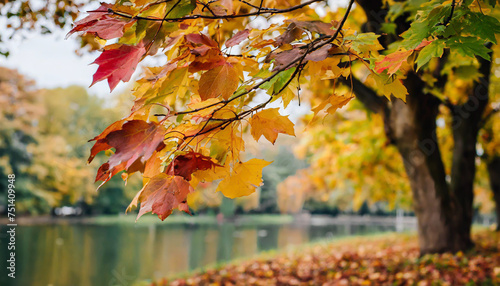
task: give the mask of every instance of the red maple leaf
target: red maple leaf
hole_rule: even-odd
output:
[[[153,122],[148,123],[141,120],[134,120],[124,123],[120,130],[112,131],[103,138],[99,139],[94,146],[93,151],[96,146],[104,146],[95,149],[100,150],[106,147],[115,148],[115,153],[111,155],[107,163],[103,164],[100,168],[96,177],[96,181],[100,180],[105,182],[115,175],[119,172],[125,170],[130,173],[144,170],[144,164],[152,155],[156,150],[160,150],[164,148],[163,140],[166,130],[163,125]],[[91,154],[90,160],[96,154]]]
[[[134,21],[125,21],[121,19],[113,18],[108,9],[113,6],[109,4],[103,3],[98,9],[93,11],[88,11],[89,15],[81,20],[75,22],[75,25],[71,31],[67,34],[66,38],[76,32],[85,32],[94,34],[103,39],[110,39],[117,38],[123,36],[123,28],[129,23]]]
[[[221,166],[212,161],[211,157],[208,157],[196,152],[191,151],[186,154],[177,156],[167,168],[167,173],[170,175],[182,176],[185,180],[190,181],[192,173],[198,170],[206,170],[216,166]]]
[[[109,126],[99,135],[88,141],[90,142],[95,141],[97,141],[91,149],[91,153],[88,159],[88,163],[91,163],[97,154],[102,151],[108,150],[112,148],[107,142],[106,140],[106,136],[110,133],[114,131],[120,130],[126,120],[122,118],[122,120],[117,121],[112,124]]]
[[[180,176],[173,176],[162,173],[150,179],[150,180],[139,193],[138,201],[142,203],[141,204],[137,218],[137,219],[147,212],[151,212],[158,215],[159,219],[163,220],[172,213],[173,209],[177,208],[188,213],[190,213],[186,203],[187,196],[189,193],[194,191],[190,183]]]
[[[142,57],[145,53],[146,49],[141,41],[137,46],[123,45],[112,45],[107,47],[104,51],[93,63],[98,64],[99,67],[93,77],[93,81],[91,86],[100,81],[107,79],[111,91],[115,88],[120,81],[126,82],[130,80],[131,77]]]
[[[382,60],[375,62],[375,71],[380,74],[386,70],[389,75],[392,75],[396,73],[404,62],[407,62],[408,57],[415,51],[418,51],[422,49],[434,41],[425,40],[415,48],[407,51],[397,51],[387,55]]]
[[[216,42],[205,35],[203,34],[187,34],[185,37],[186,40],[194,44],[199,45],[205,45],[211,47],[218,47],[218,46],[217,42]]]
[[[209,70],[214,68],[225,64],[225,59],[222,55],[217,43],[205,35],[201,34],[189,34],[185,36],[185,40],[191,44],[190,51],[191,54],[195,55],[195,60],[190,64],[189,68],[189,72],[197,72],[203,70]]]
[[[413,53],[413,49],[408,51],[398,51],[390,54],[384,57],[382,61],[377,61],[375,65],[375,70],[377,73],[381,73],[386,70],[389,75],[391,75],[397,72],[400,68],[403,63],[407,61],[407,58]]]

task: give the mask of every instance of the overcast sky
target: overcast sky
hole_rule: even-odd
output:
[[[47,35],[41,35],[33,33],[28,34],[26,39],[16,39],[9,42],[9,47],[10,55],[6,60],[4,56],[0,58],[0,65],[16,69],[22,74],[34,79],[39,87],[47,88],[64,87],[74,84],[87,87],[91,84],[93,75],[97,68],[95,64],[90,65],[98,55],[97,53],[91,54],[83,52],[84,56],[78,56],[74,51],[79,47],[75,36],[66,40],[64,31],[56,30],[53,34]],[[102,81],[89,88],[89,93],[101,96],[105,96],[110,93],[106,82]],[[116,90],[123,90],[125,85],[121,83]]]
[[[45,88],[65,87],[71,85],[78,85],[87,87],[91,84],[93,75],[97,68],[97,64],[90,65],[98,55],[97,53],[91,54],[83,52],[83,56],[78,56],[75,52],[79,46],[76,34],[65,41],[64,37],[70,28],[69,27],[65,30],[54,28],[52,34],[42,35],[37,32],[23,32],[24,39],[18,36],[11,39],[3,39],[6,41],[10,54],[8,58],[0,56],[0,65],[18,70],[22,74],[27,76],[36,81],[38,87]],[[96,84],[89,89],[89,93],[104,96],[110,94],[107,83],[103,81]],[[85,11],[96,9],[100,4],[96,2],[84,8]],[[0,28],[5,27],[5,19],[0,18]],[[117,87],[115,92],[122,90],[126,87],[122,84]],[[80,17],[85,17],[87,13],[82,13]]]

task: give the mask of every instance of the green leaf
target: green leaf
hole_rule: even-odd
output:
[[[118,42],[122,44],[131,45],[135,45],[141,41],[146,35],[147,30],[150,28],[148,21],[144,20],[138,20],[129,28],[124,30],[124,35],[120,38]]]
[[[278,77],[276,75],[275,77],[261,85],[260,88],[264,90],[268,90],[271,89],[271,88],[277,80]]]
[[[292,68],[282,72],[276,76],[277,79],[274,85],[273,90],[273,94],[277,94],[285,85],[290,79],[294,72],[295,72],[296,68]]]
[[[439,25],[444,21],[445,17],[448,17],[451,12],[451,5],[446,5],[438,4],[430,7],[426,10],[419,11],[416,16],[414,21],[411,25],[409,29],[402,34],[404,40],[402,44],[408,50],[416,48],[421,42],[431,36],[437,36],[441,34],[445,31],[446,27],[443,25]]]
[[[180,18],[185,16],[191,13],[196,7],[196,2],[193,0],[180,0],[178,4],[178,1],[170,1],[167,3],[166,10],[168,14],[167,19]]]
[[[389,34],[396,34],[396,30],[397,26],[395,23],[382,23],[381,26],[381,31],[386,33]]]
[[[410,29],[409,29],[402,34],[404,41],[402,42],[402,46],[409,50],[416,48],[420,43],[430,35],[429,30],[429,29],[426,23],[420,22],[413,22],[411,25]]]
[[[466,80],[477,79],[479,78],[480,74],[477,67],[473,65],[462,65],[464,66],[459,66],[455,68],[454,73],[458,78]]]
[[[490,41],[496,44],[496,34],[500,33],[500,21],[493,17],[479,13],[471,12],[467,14],[467,18],[471,23],[465,26],[464,33],[466,33],[477,36],[484,40]]]
[[[497,0],[486,0],[486,1],[490,6],[494,8],[496,5]]]
[[[371,32],[369,33],[364,33],[358,34],[354,36],[349,36],[345,37],[345,40],[352,41],[351,46],[352,49],[358,53],[364,53],[375,50],[379,50],[383,47],[379,44],[378,39],[381,36]]]
[[[460,55],[468,57],[472,57],[479,56],[489,61],[491,56],[489,54],[490,50],[484,45],[484,41],[480,40],[475,37],[460,37],[456,36],[451,38],[446,41],[446,45],[452,50],[454,50],[460,54]]]
[[[423,66],[429,62],[433,57],[441,57],[444,51],[445,45],[444,41],[442,40],[436,40],[431,43],[423,48],[419,53],[418,57],[416,61],[417,67],[417,71]]]
[[[176,121],[177,123],[181,123],[185,115],[186,114],[181,114],[177,116]]]

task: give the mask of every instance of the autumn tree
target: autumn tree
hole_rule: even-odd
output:
[[[7,43],[14,38],[23,38],[30,32],[42,34],[49,34],[57,30],[65,29],[76,20],[80,12],[86,5],[97,1],[93,0],[50,0],[46,1],[28,0],[0,0],[0,35],[0,56],[8,56],[10,52]],[[91,49],[96,49],[100,47],[99,43],[93,37],[80,37],[82,47],[88,46]]]
[[[411,205],[411,192],[402,162],[399,158],[397,149],[390,145],[385,137],[383,119],[379,114],[368,114],[360,102],[353,102],[348,106],[320,120],[311,120],[312,114],[303,119],[308,125],[305,133],[296,147],[295,152],[300,158],[304,158],[311,162],[307,174],[313,186],[315,197],[328,198],[333,191],[338,196],[347,196],[352,208],[356,210],[365,202],[373,203],[382,202],[388,202],[388,206],[391,210],[395,207],[409,209]],[[325,96],[332,90],[324,90]],[[316,93],[314,97],[320,97]]]
[[[423,48],[415,59],[416,69],[407,71],[403,82],[409,93],[406,102],[396,101],[389,102],[380,98],[374,90],[369,88],[354,76],[356,97],[372,110],[384,114],[387,138],[398,148],[403,160],[413,192],[415,209],[419,222],[419,236],[422,253],[430,252],[455,251],[471,247],[470,230],[473,213],[473,185],[475,172],[476,148],[477,137],[485,109],[489,102],[489,82],[491,67],[491,44],[496,42],[495,38],[498,31],[498,19],[484,14],[480,7],[487,7],[488,3],[472,2],[431,3],[421,8],[403,4],[403,9],[397,12],[392,5],[385,9],[381,1],[360,1],[359,3],[367,13],[368,24],[363,29],[375,31],[382,28],[382,23],[375,19],[383,15],[393,20],[396,35],[401,35],[403,47],[377,63],[375,69],[380,72],[385,71],[390,74],[397,72],[394,68],[402,69],[407,61],[405,53],[410,56],[409,48],[418,46],[430,36],[435,39],[432,43]],[[440,112],[448,112],[453,146],[450,178],[447,177],[436,134],[436,119]],[[381,42],[386,48],[399,41],[398,37],[390,34],[382,37]],[[474,22],[477,16],[482,20],[478,23]],[[408,17],[416,19],[408,23]],[[373,10],[381,13],[376,16]],[[429,61],[433,57],[440,58]]]
[[[29,189],[31,182],[25,171],[26,167],[31,163],[32,157],[28,149],[29,145],[35,143],[35,139],[38,134],[36,126],[39,118],[45,114],[45,110],[41,105],[41,99],[36,96],[36,91],[33,81],[27,79],[14,70],[4,68],[0,68],[0,103],[2,107],[0,110],[0,117],[3,123],[0,127],[0,177],[2,180],[2,203],[6,205],[7,180],[9,174],[16,174],[16,190],[19,212],[25,212],[30,211],[36,214],[49,206],[43,198],[43,194],[30,192]]]
[[[270,163],[261,159],[244,160],[240,153],[246,148],[241,133],[248,129],[256,141],[262,137],[274,143],[279,133],[294,135],[293,123],[276,108],[270,108],[269,103],[277,101],[285,107],[294,99],[299,101],[313,98],[317,90],[331,90],[313,110],[316,118],[324,110],[329,114],[347,104],[355,95],[370,111],[382,114],[385,134],[401,155],[413,193],[418,222],[421,253],[463,250],[472,246],[470,235],[477,135],[488,100],[491,48],[500,29],[499,21],[493,16],[495,1],[356,1],[350,0],[345,9],[332,10],[324,1],[200,1],[182,0],[156,1],[132,0],[113,4],[104,4],[76,23],[70,34],[79,32],[105,40],[113,40],[95,61],[98,66],[92,84],[106,79],[112,91],[121,81],[129,81],[139,62],[148,56],[164,60],[164,65],[147,68],[134,89],[135,100],[130,114],[111,125],[94,138],[89,163],[98,152],[109,150],[109,160],[99,168],[96,180],[105,183],[121,171],[124,179],[134,172],[142,172],[145,184],[131,203],[130,209],[140,204],[138,217],[150,211],[164,220],[175,209],[190,212],[185,200],[199,182],[219,181],[217,191],[230,198],[251,194],[261,182],[261,170]],[[451,179],[447,180],[436,134],[436,118],[444,105],[451,115],[454,144]],[[459,94],[450,93],[457,79],[465,81]],[[341,82],[350,88],[339,88]]]

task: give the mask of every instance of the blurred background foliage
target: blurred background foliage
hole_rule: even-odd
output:
[[[73,86],[48,90],[36,88],[35,84],[14,70],[4,68],[0,68],[0,103],[3,107],[0,114],[2,124],[0,128],[0,179],[2,184],[7,183],[7,174],[16,173],[16,197],[18,212],[35,215],[51,212],[53,208],[66,205],[80,205],[89,212],[106,213],[116,213],[122,210],[133,196],[132,187],[140,188],[140,181],[130,180],[131,188],[124,188],[121,180],[117,179],[97,193],[94,182],[95,166],[88,165],[86,161],[91,144],[87,141],[100,132],[111,122],[120,118],[119,111],[112,106],[107,106],[102,99],[88,94],[85,88]],[[6,195],[2,195],[1,204],[5,205]],[[6,186],[2,186],[2,191],[8,190]],[[93,208],[87,208],[90,204]]]

